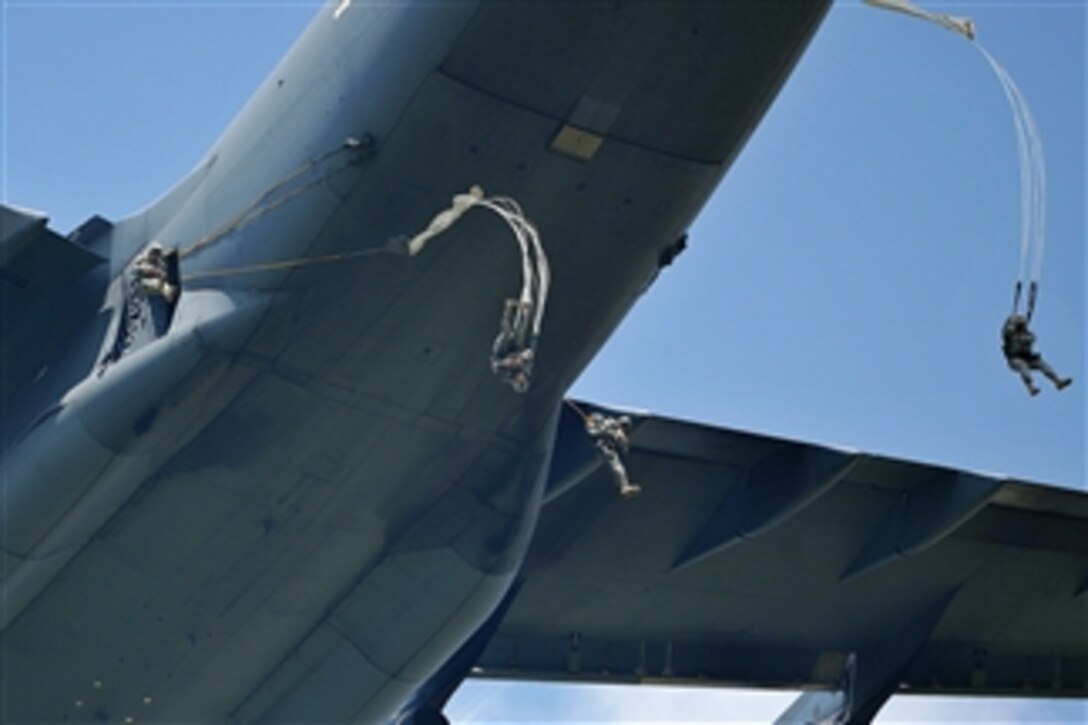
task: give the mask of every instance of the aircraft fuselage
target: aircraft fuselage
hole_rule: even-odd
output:
[[[328,4],[189,178],[96,243],[112,260],[104,311],[67,345],[66,360],[22,393],[19,440],[6,442],[4,671],[10,718],[21,719],[372,720],[390,717],[492,611],[515,577],[541,506],[558,409],[564,393],[656,274],[662,254],[686,229],[762,114],[823,12],[811,4],[754,6],[512,6],[465,3],[410,5]],[[517,199],[540,230],[555,277],[530,390],[520,395],[494,377],[487,360],[504,301],[519,291],[522,264],[509,230],[492,216],[473,210],[417,257],[380,253],[389,240],[414,233],[473,184]],[[179,250],[183,291],[167,334],[103,366],[103,355],[118,332],[124,268],[152,239]],[[340,261],[271,268],[273,263],[338,257]]]

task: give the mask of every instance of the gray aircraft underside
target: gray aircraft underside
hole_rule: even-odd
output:
[[[629,466],[652,485],[634,499],[621,499],[580,415],[619,414],[588,403],[564,404],[564,393],[655,276],[760,119],[823,17],[828,1],[755,3],[420,3],[329,3],[189,177],[142,212],[115,223],[95,217],[65,239],[34,214],[4,206],[0,253],[3,317],[3,555],[0,713],[6,721],[439,721],[442,706],[465,677],[687,683],[812,689],[793,713],[802,719],[866,720],[896,691],[1088,697],[1088,497],[1042,486],[634,414]],[[504,303],[521,285],[521,260],[507,226],[474,209],[417,255],[386,253],[390,241],[413,235],[473,184],[518,199],[545,239],[553,280],[529,389],[522,395],[494,375],[487,361]],[[127,284],[133,261],[153,239],[178,252],[181,295],[162,330],[148,317],[135,326]],[[268,265],[338,257],[338,263]]]

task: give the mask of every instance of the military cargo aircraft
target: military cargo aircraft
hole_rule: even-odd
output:
[[[337,1],[328,5],[193,172],[141,213],[113,222],[97,217],[62,237],[38,214],[5,206],[0,251],[3,290],[3,715],[9,721],[442,721],[442,707],[466,676],[575,681],[668,682],[808,689],[790,719],[865,721],[899,691],[1086,697],[1087,497],[1029,483],[566,401],[567,389],[659,270],[680,251],[684,232],[764,113],[826,11],[827,3],[563,5],[485,3],[377,5]],[[425,230],[475,187],[515,198],[541,232],[547,273],[507,217],[468,207],[434,238]],[[609,452],[654,486],[629,499],[619,496]],[[543,326],[499,324],[521,284]],[[592,416],[627,424],[627,451],[591,434]],[[495,343],[510,330],[531,360],[511,373]]]

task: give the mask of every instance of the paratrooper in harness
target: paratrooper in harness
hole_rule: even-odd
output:
[[[630,443],[628,433],[631,423],[629,416],[610,417],[594,412],[585,418],[586,430],[606,460],[618,485],[622,497],[632,497],[642,491],[640,486],[630,481],[622,457],[628,451]]]
[[[133,268],[137,282],[137,288],[140,293],[149,298],[158,296],[163,298],[167,303],[173,303],[178,296],[178,288],[170,282],[168,269],[162,244],[153,241],[144,254],[135,260]]]
[[[1057,390],[1061,390],[1071,384],[1072,378],[1059,376],[1034,349],[1035,336],[1028,327],[1028,317],[1014,313],[1007,318],[1002,329],[1002,350],[1011,369],[1018,372],[1032,397],[1041,391],[1035,386],[1031,371],[1038,370],[1051,380]]]

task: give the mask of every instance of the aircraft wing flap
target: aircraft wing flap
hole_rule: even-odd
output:
[[[523,570],[523,587],[475,672],[478,676],[529,679],[691,683],[791,689],[837,687],[851,654],[910,650],[915,658],[905,668],[901,686],[912,691],[1052,697],[1088,694],[1088,494],[943,467],[628,413],[632,417],[631,450],[626,460],[630,478],[644,487],[639,497],[621,499],[609,469],[602,465],[549,499]],[[914,624],[937,607],[945,607],[934,628],[920,636]],[[571,441],[580,416],[567,412],[560,441]],[[564,450],[556,450],[552,472],[575,470]],[[580,412],[609,410],[578,402]],[[897,638],[921,637],[898,648]]]

